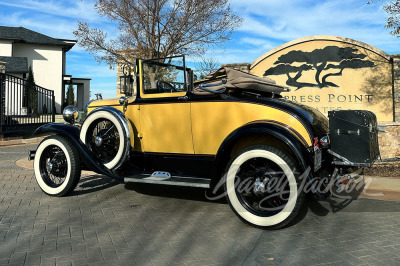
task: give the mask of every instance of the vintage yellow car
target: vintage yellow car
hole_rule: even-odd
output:
[[[118,99],[92,101],[87,105],[86,116],[82,123],[74,125],[78,112],[74,107],[67,107],[64,111],[64,119],[71,124],[53,123],[39,127],[35,134],[53,133],[39,144],[36,151],[30,151],[29,157],[34,160],[34,172],[40,188],[47,194],[53,196],[63,196],[73,191],[79,182],[81,170],[87,169],[129,182],[205,188],[211,192],[211,197],[226,196],[231,207],[240,219],[254,226],[271,229],[280,228],[290,223],[299,212],[308,191],[322,197],[327,196],[330,181],[340,178],[335,173],[348,174],[350,168],[371,166],[379,154],[377,139],[377,127],[375,115],[367,111],[334,111],[329,114],[329,120],[316,110],[284,99],[281,94],[289,90],[269,79],[258,77],[231,68],[222,68],[201,80],[196,80],[192,70],[186,67],[183,56],[181,65],[167,64],[168,60],[136,60],[135,69],[131,78],[135,84],[122,84],[124,96]]]

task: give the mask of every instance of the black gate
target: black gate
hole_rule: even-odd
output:
[[[0,119],[0,133],[5,134],[3,133],[19,132],[32,130],[43,124],[55,121],[55,100],[53,91],[37,86],[32,91],[27,90],[26,81],[27,80],[6,74],[0,74],[0,110],[1,114]]]

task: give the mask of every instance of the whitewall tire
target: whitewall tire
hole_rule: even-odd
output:
[[[53,135],[46,138],[39,144],[35,154],[34,165],[34,169],[36,180],[42,191],[51,196],[63,196],[73,191],[79,182],[81,171],[81,165],[79,153],[73,145],[65,138],[57,135]]]
[[[106,167],[113,170],[119,167],[126,158],[129,143],[127,134],[123,124],[121,122],[114,114],[105,110],[100,111],[96,111],[88,116],[81,127],[80,136],[81,141],[97,156],[104,165]]]
[[[230,205],[236,215],[247,223],[254,226],[270,229],[277,229],[286,225],[292,221],[300,210],[304,200],[304,193],[298,189],[299,182],[298,175],[295,171],[296,164],[290,156],[275,148],[267,145],[255,145],[247,148],[238,153],[229,163],[225,175],[226,180],[225,184],[226,194]]]

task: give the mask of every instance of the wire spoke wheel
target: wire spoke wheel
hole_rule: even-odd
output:
[[[240,184],[235,188],[239,200],[247,209],[250,212],[260,216],[267,217],[277,214],[285,207],[288,201],[288,194],[290,190],[288,181],[279,166],[264,158],[253,158],[243,163],[236,175],[235,184]]]
[[[298,189],[299,180],[299,175],[296,171],[296,163],[289,155],[276,148],[266,145],[261,144],[250,146],[244,149],[231,159],[225,174],[225,188],[230,206],[237,216],[245,222],[253,226],[271,229],[277,229],[283,227],[291,222],[298,213],[304,201],[304,192]]]
[[[43,179],[46,184],[51,187],[57,187],[64,183],[67,175],[68,168],[66,155],[59,146],[51,145],[47,147],[43,150],[43,155],[40,159],[40,171]]]
[[[117,155],[120,144],[120,136],[117,128],[115,124],[111,121],[105,118],[99,118],[92,123],[88,128],[86,136],[86,143],[91,151],[95,153],[103,164],[107,163],[114,159]]]
[[[97,160],[105,167],[111,170],[117,170],[129,157],[131,145],[129,127],[128,123],[123,113],[111,107],[99,107],[89,113],[82,125],[80,131],[80,139],[90,151],[92,151]]]
[[[66,195],[73,191],[76,187],[80,178],[81,165],[80,156],[76,148],[72,145],[68,139],[58,135],[53,135],[46,138],[39,144],[35,154],[34,165],[34,169],[36,180],[42,191],[49,195],[58,197]]]

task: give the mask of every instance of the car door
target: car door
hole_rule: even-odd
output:
[[[152,61],[141,60],[139,63],[140,74],[139,72],[139,83],[141,87],[139,103],[140,113],[141,132],[140,136],[142,140],[143,151],[147,153],[188,154],[194,154],[192,138],[190,110],[190,103],[186,95],[187,91],[185,84],[185,72],[183,68],[179,68]]]

